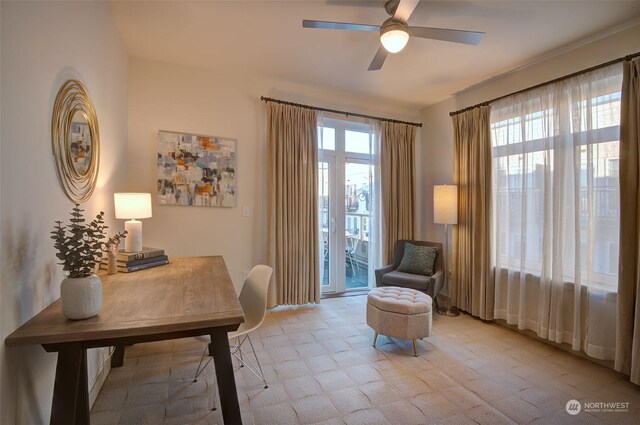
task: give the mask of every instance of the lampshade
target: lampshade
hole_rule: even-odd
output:
[[[151,197],[150,193],[114,193],[115,213],[117,219],[139,219],[152,217]]]
[[[407,44],[409,37],[406,25],[392,18],[384,22],[380,32],[380,40],[384,48],[391,53],[396,53],[402,50]]]
[[[457,199],[458,187],[455,185],[434,185],[434,223],[439,224],[457,224],[457,219],[458,203]]]

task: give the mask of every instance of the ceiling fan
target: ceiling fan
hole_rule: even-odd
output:
[[[381,26],[364,24],[311,20],[303,19],[303,28],[332,29],[379,32],[381,45],[369,66],[368,71],[381,69],[388,53],[396,53],[402,50],[407,43],[410,36],[414,37],[476,45],[481,41],[486,33],[480,32],[440,28],[410,26],[406,23],[420,0],[390,0],[385,3],[385,10],[391,17],[384,21]]]

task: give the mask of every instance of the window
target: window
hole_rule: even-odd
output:
[[[557,280],[615,288],[617,284],[617,251],[619,232],[619,205],[620,197],[618,180],[621,70],[617,67],[587,74],[500,101],[492,106],[491,119],[493,170],[493,195],[495,267],[520,271]]]
[[[319,149],[331,151],[335,151],[335,129],[331,127],[327,127],[319,126],[318,129],[318,135]]]
[[[371,142],[368,132],[345,130],[345,151],[351,153],[370,154],[370,149]]]

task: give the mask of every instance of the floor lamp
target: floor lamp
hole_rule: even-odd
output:
[[[448,265],[448,242],[449,238],[448,233],[448,228],[450,224],[457,224],[458,206],[458,187],[455,185],[434,185],[434,224],[444,224],[444,252],[443,261],[445,274],[444,279],[446,284],[449,297],[448,308],[445,313],[438,311],[438,313],[450,316],[456,316],[460,314],[456,307],[451,308],[451,289],[449,284],[450,278],[450,273]]]

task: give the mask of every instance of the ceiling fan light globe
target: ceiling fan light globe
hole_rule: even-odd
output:
[[[406,31],[399,29],[396,30],[391,30],[381,34],[380,38],[381,42],[385,49],[391,53],[396,53],[401,51],[405,47],[409,39],[409,35]]]

